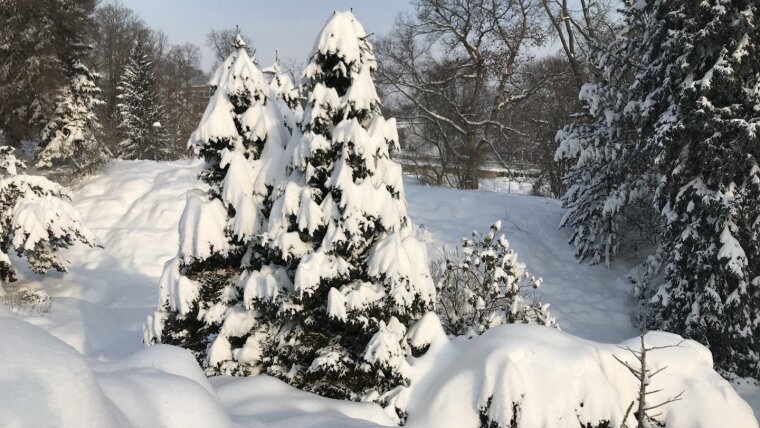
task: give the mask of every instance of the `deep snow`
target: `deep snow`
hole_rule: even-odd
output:
[[[74,206],[81,211],[83,223],[100,238],[105,249],[73,248],[67,254],[73,264],[69,275],[51,274],[45,278],[25,272],[22,285],[44,288],[55,298],[49,316],[24,318],[74,348],[76,352],[30,325],[1,318],[0,334],[18,331],[35,339],[27,345],[17,337],[5,338],[33,355],[56,351],[61,359],[34,358],[12,382],[0,377],[0,416],[32,411],[10,399],[14,387],[24,376],[42,382],[55,365],[59,372],[69,366],[85,380],[76,396],[91,400],[98,417],[133,426],[373,426],[393,423],[378,406],[328,400],[295,390],[269,377],[242,379],[221,378],[205,379],[190,355],[181,349],[163,346],[145,349],[142,344],[144,321],[158,302],[158,280],[164,263],[177,252],[177,225],[189,189],[197,185],[195,177],[201,165],[197,160],[164,163],[116,161],[74,191]],[[427,242],[432,257],[442,245],[453,246],[473,229],[484,230],[499,218],[509,241],[530,273],[545,278],[541,290],[562,328],[550,342],[566,343],[566,349],[582,348],[608,359],[617,347],[589,342],[619,343],[639,334],[630,321],[634,302],[624,276],[633,263],[617,262],[610,268],[577,263],[567,242],[568,232],[556,228],[563,211],[557,201],[529,196],[482,191],[461,191],[421,186],[408,179],[405,184],[411,218],[419,225],[418,236]],[[679,366],[671,375],[696,376],[688,382],[692,396],[727,404],[739,418],[747,412],[724,381],[715,377],[698,346],[693,349],[701,363],[691,372]],[[442,364],[421,360],[416,363],[415,376],[421,377],[468,357],[469,343],[457,341],[440,345],[445,351],[432,357]],[[410,424],[420,426],[442,415],[419,407],[410,406]],[[613,384],[625,383],[619,370],[598,364],[589,369],[594,376],[607,376]],[[760,411],[760,388],[743,384],[737,390]],[[508,341],[510,328],[499,330],[477,345],[485,349],[493,346],[496,336]],[[493,358],[513,359],[514,347],[496,350]],[[549,355],[556,355],[540,336],[535,345]],[[409,394],[424,394],[424,381]],[[452,397],[442,394],[435,399],[444,404]],[[67,378],[51,377],[59,384],[67,385]],[[697,408],[693,400],[684,400],[688,407]],[[64,410],[70,401],[63,401],[57,407]],[[495,364],[487,359],[472,364]],[[39,391],[29,387],[28,397]]]

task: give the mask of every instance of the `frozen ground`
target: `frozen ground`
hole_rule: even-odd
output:
[[[195,185],[198,162],[114,162],[108,165],[106,171],[75,190],[75,205],[83,214],[83,223],[96,233],[105,249],[73,248],[68,255],[73,262],[69,275],[52,274],[44,278],[26,273],[23,283],[31,287],[44,287],[55,299],[48,317],[27,317],[23,324],[0,312],[0,332],[6,344],[0,354],[0,420],[12,422],[4,426],[28,426],[29,419],[15,418],[21,412],[39,416],[28,404],[44,390],[50,414],[63,419],[48,426],[249,426],[363,427],[392,424],[379,406],[331,401],[297,391],[269,377],[242,379],[220,378],[206,380],[187,351],[163,346],[145,349],[142,344],[142,323],[157,303],[157,283],[164,261],[176,254],[177,241],[176,225],[185,202],[185,192]],[[511,371],[510,382],[542,367],[557,376],[568,371],[556,365],[563,361],[561,350],[579,350],[566,360],[605,388],[619,387],[629,381],[609,360],[617,348],[603,343],[619,343],[639,334],[630,322],[634,302],[624,278],[632,263],[618,262],[609,269],[578,264],[567,241],[567,232],[556,228],[563,211],[556,200],[487,191],[460,191],[422,186],[406,181],[409,210],[433,256],[444,245],[454,245],[474,228],[483,230],[500,218],[508,239],[532,273],[545,279],[541,290],[564,331],[528,335],[522,329],[499,329],[477,343],[439,340],[437,353],[415,363],[412,374],[421,381],[410,393],[410,426],[426,426],[444,415],[434,409],[450,409],[461,385],[444,380],[450,376],[470,378],[471,408],[490,393],[506,399],[527,392],[519,389],[501,391],[479,384],[483,380],[458,362],[467,360],[474,367],[483,367],[484,376],[500,380],[502,366]],[[681,364],[677,354],[663,356],[663,361],[676,357],[670,389],[688,389],[684,407],[704,412],[703,427],[713,417],[729,410],[736,419],[732,426],[756,427],[743,402],[734,398],[733,390],[710,370],[709,358],[702,348],[691,342]],[[760,412],[760,387],[740,384],[737,391]],[[63,411],[81,400],[91,401],[92,415]],[[9,358],[18,345],[29,358]],[[74,390],[65,389],[72,379],[83,379]],[[676,426],[699,426],[682,419],[673,421]],[[464,423],[474,416],[459,406]],[[60,374],[71,365],[72,375]],[[524,345],[498,346],[513,341]],[[31,337],[28,344],[18,337]],[[577,382],[576,376],[562,382]]]

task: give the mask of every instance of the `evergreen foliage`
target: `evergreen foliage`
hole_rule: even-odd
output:
[[[41,133],[41,140],[35,152],[38,167],[50,167],[62,163],[69,164],[76,175],[91,173],[108,159],[109,155],[107,148],[98,142],[98,137],[101,127],[94,109],[103,102],[98,98],[100,91],[95,81],[100,77],[97,73],[92,73],[82,62],[76,61],[69,68],[69,76],[66,84],[56,99],[57,106],[53,116]]]
[[[312,57],[304,72],[304,94],[309,94],[300,127],[289,144],[286,170],[292,172],[274,201],[262,247],[262,268],[251,273],[245,290],[262,313],[273,314],[280,325],[273,349],[266,350],[263,360],[268,372],[304,389],[335,398],[390,401],[394,389],[405,383],[403,368],[411,351],[404,338],[408,328],[431,308],[436,294],[427,266],[426,247],[415,238],[407,213],[400,166],[390,159],[390,152],[399,148],[395,120],[385,120],[380,113],[380,102],[371,78],[377,64],[363,27],[349,11],[332,15],[317,39]]]
[[[171,158],[173,151],[165,131],[163,122],[164,118],[163,106],[149,51],[149,47],[145,41],[137,40],[133,46],[118,87],[118,109],[119,121],[118,128],[121,140],[118,145],[119,156],[124,159],[140,159],[159,160]]]
[[[240,276],[251,258],[249,251],[256,243],[266,221],[269,195],[281,179],[282,154],[289,136],[265,77],[249,56],[242,38],[237,38],[235,50],[216,71],[210,82],[215,91],[200,123],[190,139],[191,148],[207,162],[199,177],[210,187],[207,191],[194,190],[188,194],[186,207],[180,220],[180,248],[176,258],[167,263],[161,280],[159,308],[146,327],[146,343],[168,343],[192,350],[208,374],[255,374],[257,359],[251,348],[256,347],[259,336],[253,325],[255,314],[244,298]]]
[[[304,110],[301,105],[301,95],[299,89],[294,84],[289,74],[282,68],[276,59],[275,63],[264,71],[272,75],[270,83],[270,86],[276,98],[276,103],[282,112],[284,124],[291,132],[297,128]]]
[[[19,147],[22,140],[36,139],[44,126],[50,122],[58,103],[56,96],[70,81],[72,74],[71,66],[79,61],[86,62],[83,54],[88,38],[95,26],[93,14],[97,4],[96,0],[4,0],[0,5],[0,57],[3,63],[0,72],[0,123],[5,135],[6,143]]]
[[[67,271],[69,262],[58,252],[79,242],[92,246],[96,245],[96,240],[92,233],[81,226],[78,213],[68,202],[71,196],[67,189],[40,176],[25,175],[18,170],[26,169],[24,164],[14,156],[15,149],[9,146],[0,146],[0,282],[12,282],[16,280],[16,270],[10,257],[13,253],[26,259],[30,270],[36,273],[43,274],[52,269],[63,272]]]
[[[620,231],[624,222],[644,223],[630,213],[651,205],[660,217],[660,240],[643,267],[644,274],[638,289],[643,300],[639,316],[643,328],[671,331],[708,345],[720,369],[747,376],[760,377],[760,205],[758,197],[760,145],[756,129],[759,108],[760,63],[755,60],[760,34],[756,21],[758,5],[750,0],[727,3],[715,0],[700,2],[647,0],[629,3],[624,11],[628,29],[604,58],[612,58],[618,65],[599,62],[599,68],[616,78],[584,89],[591,119],[572,125],[558,135],[562,143],[557,155],[578,159],[568,178],[569,191],[564,200],[570,209],[564,223],[574,226],[574,239],[579,257],[591,256],[597,261],[613,256],[618,243],[630,237]]]

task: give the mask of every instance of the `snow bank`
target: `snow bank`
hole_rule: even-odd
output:
[[[0,318],[0,339],[4,345],[0,349],[0,419],[3,427],[129,427],[124,417],[102,391],[83,357],[75,350],[37,327],[12,318]]]
[[[459,338],[448,343],[433,343],[430,354],[415,362],[412,369],[416,382],[408,393],[408,427],[480,427],[481,414],[502,427],[508,427],[512,421],[519,427],[577,427],[581,424],[610,421],[612,426],[620,426],[629,404],[634,401],[638,390],[638,382],[612,355],[633,363],[631,354],[617,346],[586,341],[554,329],[540,326],[511,325],[497,327],[474,339]],[[651,369],[667,368],[652,379],[652,389],[663,389],[658,393],[652,394],[650,403],[656,404],[684,391],[683,399],[658,409],[663,413],[660,419],[669,427],[697,428],[726,426],[754,428],[758,426],[751,409],[712,368],[712,359],[708,350],[700,344],[666,333],[651,333],[646,336],[647,346],[681,345],[673,348],[652,351],[648,356]],[[619,344],[635,349],[640,345],[637,338]]]
[[[106,395],[124,412],[133,427],[175,427],[180,428],[231,427],[232,423],[216,397],[213,389],[192,355],[184,349],[161,345],[156,345],[137,353],[121,362],[94,366],[98,381]]]
[[[352,402],[328,399],[296,389],[280,381],[265,375],[255,377],[237,378],[226,376],[212,378],[211,382],[233,420],[242,426],[280,428],[300,427],[323,428],[333,428],[395,426],[378,404]]]

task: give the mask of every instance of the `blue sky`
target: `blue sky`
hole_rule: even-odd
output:
[[[205,35],[213,28],[219,29],[240,26],[241,30],[252,37],[259,63],[264,66],[269,65],[274,59],[275,49],[281,58],[292,58],[304,62],[321,27],[334,10],[345,10],[353,7],[354,13],[363,24],[368,33],[385,34],[390,28],[398,12],[412,10],[410,0],[265,0],[120,0],[122,4],[132,9],[152,28],[163,30],[168,36],[171,42],[177,44],[189,42],[201,47],[203,51],[202,65],[207,72],[213,62],[213,57],[205,46]]]

